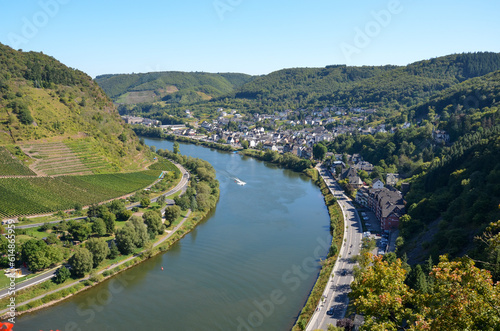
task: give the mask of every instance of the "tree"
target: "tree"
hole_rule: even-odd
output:
[[[101,216],[106,226],[106,232],[109,234],[113,234],[115,231],[115,224],[116,218],[115,214],[112,213],[108,211],[105,211]]]
[[[391,263],[382,260],[382,257],[376,256],[369,256],[372,262],[363,272],[361,276],[355,279],[351,285],[352,292],[351,296],[354,300],[354,305],[359,313],[365,314],[365,323],[363,328],[367,330],[379,329],[381,327],[393,330],[397,330],[391,325],[402,325],[405,321],[409,319],[408,313],[405,308],[408,298],[409,288],[404,282],[406,275],[406,270],[403,268],[399,259]],[[376,317],[374,319],[366,317]]]
[[[499,312],[500,302],[500,283],[493,283],[491,275],[488,271],[477,268],[471,259],[464,257],[451,262],[447,258],[442,256],[438,265],[433,267],[429,276],[431,280],[427,282],[427,290],[422,292],[422,286],[415,285],[415,289],[410,289],[404,282],[406,271],[400,258],[391,264],[378,257],[371,257],[372,264],[364,269],[351,285],[354,303],[359,313],[365,314],[365,323],[361,329],[366,330],[377,330],[381,329],[396,330],[496,330],[500,324],[500,316]],[[415,266],[415,276],[411,276],[418,284],[418,279],[423,279]]]
[[[69,270],[64,266],[61,266],[57,271],[56,275],[53,279],[56,284],[60,284],[64,282],[69,278],[71,274]]]
[[[140,201],[141,207],[146,208],[149,206],[151,202],[149,198],[147,197],[142,197]]]
[[[248,149],[249,147],[249,142],[246,140],[242,140],[241,143],[241,147],[242,145],[243,149]]]
[[[97,219],[93,219],[92,226],[92,232],[96,234],[97,236],[101,237],[105,235],[106,235],[107,231],[106,225],[103,219],[99,218],[95,218]]]
[[[115,240],[112,240],[109,246],[109,253],[107,258],[111,260],[115,259],[120,253],[117,247]]]
[[[92,254],[89,250],[85,248],[79,247],[75,252],[73,256],[68,261],[71,266],[71,271],[74,276],[80,278],[84,276],[84,275],[92,270],[93,258]]]
[[[174,199],[175,204],[179,206],[182,210],[186,210],[189,209],[190,205],[190,201],[188,196],[189,195],[185,194],[181,196],[176,196]]]
[[[109,248],[107,244],[103,239],[91,238],[86,243],[86,248],[92,253],[93,259],[93,267],[95,268],[108,256],[109,252]]]
[[[166,201],[166,196],[164,195],[160,195],[162,196],[158,197],[157,202],[156,200],[157,203],[160,207],[164,205]]]
[[[133,211],[125,209],[121,211],[119,211],[116,215],[116,221],[124,222],[128,220],[133,214]]]
[[[161,215],[156,211],[146,211],[148,212],[144,213],[142,217],[147,227],[147,229],[151,239],[155,238],[157,234],[162,234],[163,232],[163,226],[161,218]]]
[[[125,227],[132,227],[134,230],[135,234],[134,239],[134,243],[136,247],[144,247],[144,246],[148,240],[149,236],[147,231],[147,227],[144,223],[143,219],[137,216],[132,216],[129,221],[125,224]]]
[[[165,209],[164,216],[166,221],[170,224],[176,220],[181,214],[181,209],[179,206],[175,205],[174,206],[170,206]]]
[[[21,258],[27,265],[30,270],[34,272],[45,269],[52,265],[61,261],[63,257],[60,248],[57,246],[49,246],[42,240],[31,239],[26,242],[22,247],[21,254]]]
[[[313,145],[313,155],[314,159],[322,161],[325,157],[327,152],[327,147],[324,145],[320,143]]]
[[[406,280],[406,282],[410,288],[425,294],[428,291],[427,286],[427,280],[425,275],[420,265],[416,265],[415,267],[411,269]]]
[[[173,153],[177,155],[178,154],[180,153],[180,146],[178,142],[174,142],[173,147]]]
[[[71,222],[68,232],[72,235],[74,241],[75,240],[80,241],[84,241],[88,238],[91,233],[91,229],[89,225],[87,223],[83,222]]]
[[[134,250],[136,247],[134,241],[135,243],[135,232],[133,227],[129,227],[125,226],[117,232],[116,237],[116,245],[121,254],[126,255],[131,254]]]

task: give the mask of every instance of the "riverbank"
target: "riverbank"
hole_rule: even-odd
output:
[[[93,270],[90,275],[82,279],[75,281],[70,281],[66,284],[56,285],[50,280],[46,281],[42,283],[16,293],[16,302],[23,301],[16,304],[16,315],[20,315],[27,312],[32,312],[45,307],[53,305],[89,288],[134,266],[153,256],[166,251],[175,243],[181,239],[193,229],[210,214],[213,208],[208,208],[192,212],[189,209],[182,221],[155,242],[148,248],[144,249],[139,252],[118,262],[108,266],[104,266],[97,270]],[[213,200],[218,201],[219,197],[219,190],[213,190],[211,195]],[[6,307],[9,302],[10,298],[0,299],[0,305]],[[7,309],[0,312],[3,316],[1,318],[12,317],[6,313],[10,310]]]
[[[297,319],[292,331],[298,331],[305,330],[318,304],[322,299],[322,295],[331,275],[333,269],[337,261],[339,249],[342,245],[344,237],[344,219],[342,211],[336,199],[331,193],[323,179],[315,168],[307,172],[316,185],[318,185],[321,191],[330,216],[330,229],[332,236],[332,242],[329,254],[326,260],[322,261],[322,268],[319,274],[316,282],[304,306]]]

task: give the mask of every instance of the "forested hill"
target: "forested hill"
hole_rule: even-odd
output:
[[[128,104],[161,101],[185,103],[197,102],[232,93],[241,86],[251,80],[254,76],[236,73],[220,73],[216,74],[212,73],[196,72],[155,72],[151,73],[131,74],[105,75],[98,76],[95,80],[103,89],[115,102]]]
[[[94,154],[99,155],[103,161],[108,160],[114,169],[134,169],[141,166],[143,157],[137,136],[130,129],[125,127],[113,103],[96,83],[87,75],[81,71],[69,68],[55,59],[42,53],[16,51],[7,46],[0,44],[0,145],[22,145],[68,141],[85,140],[85,146],[93,146]],[[134,164],[134,160],[141,160]]]
[[[330,66],[323,68],[302,68],[281,70],[258,78],[244,85],[235,95],[235,99],[243,99],[270,104],[276,107],[301,107],[331,105],[361,107],[372,107],[398,109],[402,106],[407,107],[412,106],[424,101],[435,93],[468,79],[484,75],[500,69],[500,53],[466,53],[446,56],[414,63],[404,67],[387,66],[379,67],[362,67]]]

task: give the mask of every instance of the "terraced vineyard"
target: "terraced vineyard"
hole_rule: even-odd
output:
[[[79,175],[83,175],[114,172],[116,171],[108,161],[104,159],[100,154],[95,152],[95,147],[88,140],[82,139],[65,143],[52,143],[25,145],[21,147],[24,153],[36,160],[31,169],[41,176]]]
[[[69,175],[69,174],[80,175],[92,174],[92,172],[87,166],[82,163],[77,155],[71,151],[71,149],[62,143],[48,143],[44,144],[38,144],[21,146],[24,153],[37,161],[30,167],[39,175],[42,176],[46,176]]]
[[[74,176],[42,177],[10,178],[0,178],[0,218],[4,218],[25,215],[41,214],[74,208],[76,203],[84,206],[122,196],[144,188],[153,183],[161,174],[161,170],[149,170],[140,172],[109,174]]]
[[[79,159],[83,164],[95,174],[101,173],[112,172],[116,171],[108,161],[102,158],[99,154],[95,153],[95,148],[90,141],[83,139],[70,142],[66,142],[65,144]]]
[[[4,147],[0,146],[0,176],[37,176],[34,172],[17,159],[13,157],[13,155]]]

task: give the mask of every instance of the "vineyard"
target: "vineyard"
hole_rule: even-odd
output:
[[[62,143],[47,143],[41,144],[37,143],[37,144],[21,146],[23,152],[36,161],[31,167],[38,175],[45,176],[51,176],[75,174],[76,175],[93,174],[66,145]]]
[[[148,170],[139,172],[95,175],[47,177],[13,178],[0,178],[0,218],[4,218],[25,215],[41,214],[74,208],[76,204],[83,206],[104,201],[137,191],[153,183],[162,172],[158,170]]]
[[[95,174],[103,173],[116,172],[117,170],[105,159],[95,150],[99,146],[95,146],[89,141],[84,139],[80,139],[75,141],[69,142],[64,143],[79,159],[83,164]]]
[[[35,161],[31,168],[37,173],[42,176],[80,175],[86,175],[102,173],[116,172],[112,165],[98,153],[96,153],[96,146],[93,146],[91,142],[81,139],[76,141],[72,141],[67,143],[39,143],[31,145],[25,145],[21,147],[24,153],[30,157]]]
[[[36,174],[27,167],[21,163],[22,162],[15,158],[13,156],[5,147],[0,146],[0,176],[35,176]]]

